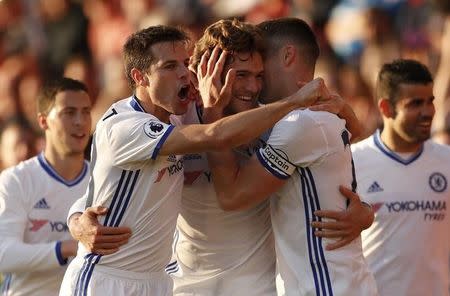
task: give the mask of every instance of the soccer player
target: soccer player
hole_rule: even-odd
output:
[[[325,250],[325,243],[331,240],[314,236],[311,221],[322,220],[315,216],[315,211],[322,209],[340,211],[347,207],[347,200],[339,194],[338,185],[345,184],[355,190],[354,173],[350,148],[350,134],[345,126],[345,121],[328,112],[316,112],[307,109],[293,111],[276,123],[271,131],[266,147],[262,148],[245,164],[239,164],[235,154],[231,150],[225,149],[219,152],[208,152],[208,158],[213,177],[213,181],[220,204],[225,210],[242,210],[251,208],[265,201],[272,195],[271,204],[271,215],[274,234],[278,268],[283,285],[278,294],[295,295],[376,295],[376,286],[364,260],[358,230],[357,239],[335,251]],[[294,93],[298,88],[297,81],[310,81],[313,77],[315,62],[318,56],[318,46],[314,35],[308,25],[301,20],[288,18],[265,22],[259,25],[264,32],[267,44],[265,63],[265,91],[262,96],[265,103],[275,101],[280,97]],[[365,227],[370,225],[370,214],[369,218]]]
[[[219,206],[211,179],[211,175],[207,162],[206,153],[197,153],[184,155],[184,171],[185,176],[180,215],[178,219],[177,227],[179,234],[176,250],[176,255],[181,271],[174,273],[174,295],[209,295],[213,296],[242,295],[254,296],[275,295],[275,255],[268,203],[264,202],[252,209],[238,212],[225,212]],[[236,73],[231,92],[231,100],[225,111],[227,115],[233,114],[257,107],[257,102],[263,81],[263,54],[264,46],[261,32],[253,25],[234,20],[221,20],[209,26],[196,44],[192,58],[191,67],[197,69],[203,55],[211,49],[217,46],[222,50],[232,53],[228,55],[223,73],[232,68]],[[193,103],[181,120],[185,123],[201,123],[202,106]],[[258,140],[236,149],[242,160],[247,159],[262,142]],[[167,271],[176,270],[176,266],[172,265]],[[223,80],[225,75],[219,74]]]
[[[383,119],[383,129],[352,148],[357,172],[358,192],[371,203],[376,213],[374,224],[362,234],[364,254],[377,282],[380,295],[448,295],[449,276],[448,263],[449,256],[450,222],[447,206],[450,201],[450,192],[448,186],[450,178],[450,148],[433,142],[429,140],[431,125],[435,112],[433,90],[433,79],[428,69],[417,61],[400,59],[384,65],[379,73],[376,88],[379,109]]]
[[[84,153],[90,134],[91,119],[90,115],[91,103],[86,88],[81,82],[67,78],[61,78],[44,87],[38,102],[38,123],[45,132],[45,148],[42,153],[2,172],[0,179],[0,272],[6,273],[2,295],[57,295],[64,273],[67,259],[76,254],[77,244],[71,238],[65,221],[69,208],[86,190],[89,177],[89,165],[84,159]]]
[[[192,294],[203,295],[275,295],[275,253],[268,200],[251,209],[237,212],[226,212],[220,208],[214,191],[205,153],[195,153],[184,156],[184,184],[180,214],[177,225],[179,232],[176,252],[181,269],[177,272],[179,266],[174,262],[165,269],[174,276],[174,295]],[[262,88],[263,64],[262,58],[263,48],[261,32],[253,25],[242,23],[236,20],[221,20],[208,27],[201,39],[197,42],[190,67],[197,68],[203,54],[216,46],[233,54],[226,59],[224,73],[233,68],[237,74],[232,86],[230,103],[225,110],[227,115],[257,107],[257,99]],[[74,230],[74,236],[93,250],[106,254],[114,251],[125,242],[125,231],[115,236],[102,234],[106,231],[116,231],[120,233],[119,229],[97,226],[101,233],[97,235],[89,227],[91,222],[86,219],[81,223],[76,223],[76,214],[71,218],[70,228]],[[265,142],[262,138],[234,150],[244,162]],[[186,114],[181,117],[183,123],[201,123],[202,105],[191,104]],[[351,220],[359,217],[357,210],[348,214]],[[105,244],[105,239],[116,239],[114,244]],[[96,213],[97,209],[88,208],[89,215]],[[355,225],[359,233],[362,226]],[[75,230],[83,225],[83,230]],[[225,75],[218,73],[223,80]],[[82,212],[83,207],[77,209]]]
[[[93,141],[92,159],[93,169],[87,195],[88,205],[109,207],[108,214],[100,219],[102,226],[129,226],[132,230],[130,241],[114,254],[104,256],[92,253],[80,245],[77,256],[68,268],[60,291],[61,295],[107,294],[112,295],[172,295],[172,281],[164,269],[170,258],[174,231],[180,205],[183,177],[183,162],[180,154],[192,153],[240,145],[256,137],[285,114],[294,109],[310,105],[320,98],[327,98],[327,91],[321,78],[314,80],[292,96],[279,102],[228,117],[212,124],[175,126],[170,120],[170,114],[180,115],[186,113],[189,103],[188,96],[190,80],[188,66],[189,58],[187,48],[188,36],[181,30],[166,26],[154,26],[137,32],[128,39],[124,47],[124,58],[127,77],[134,90],[134,95],[112,105],[97,125]],[[204,55],[199,65],[206,80],[212,80],[220,94],[222,99],[204,99],[203,120],[222,112],[229,101],[231,86],[237,74],[233,68],[229,70],[223,84],[214,74],[222,71],[227,54],[215,48],[209,56],[218,63],[208,62],[208,55]]]

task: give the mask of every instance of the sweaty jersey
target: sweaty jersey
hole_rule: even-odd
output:
[[[338,191],[339,185],[355,188],[354,172],[352,168],[352,157],[350,147],[350,135],[345,126],[345,121],[332,114],[325,112],[313,112],[309,110],[295,110],[288,114],[274,126],[266,147],[259,150],[257,155],[263,166],[276,177],[287,180],[281,189],[271,198],[271,212],[277,258],[277,265],[286,295],[317,295],[328,296],[333,295],[358,296],[363,295],[368,296],[377,294],[374,280],[364,260],[360,238],[337,250],[327,251],[324,246],[332,241],[315,236],[310,221],[321,220],[312,213],[318,209],[340,211],[345,210],[347,201]]]
[[[175,295],[210,295],[218,296],[238,295],[275,295],[275,253],[270,218],[269,201],[264,202],[252,209],[244,211],[227,212],[222,210],[218,203],[205,153],[184,155],[184,184],[181,210],[177,225],[179,234],[176,252],[181,270],[173,276]],[[193,103],[181,120],[184,124],[201,123],[199,109]],[[238,150],[244,159],[249,158],[253,151]],[[262,141],[257,142],[261,147]]]
[[[80,274],[95,271],[94,265],[134,272],[162,272],[170,258],[174,231],[180,203],[183,178],[183,160],[177,155],[159,156],[159,152],[174,126],[160,121],[153,115],[146,113],[134,96],[112,104],[97,124],[92,146],[92,173],[87,192],[87,206],[103,206],[109,208],[108,215],[100,217],[99,222],[105,226],[129,226],[132,230],[132,235],[127,244],[121,247],[119,251],[110,255],[102,256],[88,253],[80,243],[77,256],[89,259]],[[85,286],[90,279],[82,279]]]
[[[89,176],[89,165],[85,161],[82,171],[73,181],[67,181],[56,172],[41,153],[36,156],[2,172],[0,179],[0,270],[4,275],[4,281],[0,295],[4,296],[29,295],[58,295],[59,288],[64,274],[66,261],[61,254],[61,241],[71,239],[66,222],[66,215],[72,203],[86,192]]]
[[[372,206],[375,212],[375,219],[373,225],[362,233],[364,254],[377,282],[380,295],[427,295],[431,296],[448,295],[448,276],[450,227],[447,207],[450,197],[448,183],[450,179],[450,148],[427,140],[418,153],[406,156],[397,154],[385,146],[381,140],[378,132],[354,146],[353,151],[358,183],[358,191]]]

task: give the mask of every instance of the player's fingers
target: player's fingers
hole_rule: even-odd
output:
[[[120,247],[126,244],[129,241],[125,240],[127,241],[123,241],[112,243],[99,243],[93,244],[93,249],[115,249]]]
[[[227,91],[231,92],[233,83],[235,79],[236,75],[236,70],[234,69],[230,69],[227,73],[227,74],[225,78],[224,86],[223,87],[225,91]]]
[[[108,210],[108,208],[100,206],[95,206],[97,207],[90,207],[86,208],[85,213],[92,217],[95,216],[95,217],[99,215],[103,215],[107,214]]]
[[[342,238],[347,235],[348,235],[348,231],[344,231],[340,230],[328,231],[318,230],[313,233],[318,237],[327,238]]]
[[[342,222],[338,222],[332,221],[322,222],[314,221],[310,223],[312,227],[317,229],[336,230],[343,230],[348,228],[348,223]]]
[[[318,210],[314,212],[314,214],[315,216],[323,218],[328,218],[336,220],[340,220],[344,214],[340,211],[324,210]]]
[[[308,108],[312,111],[322,111],[329,112],[335,114],[337,113],[337,109],[336,106],[328,102],[319,101],[319,100],[312,105]]]
[[[115,253],[120,249],[118,248],[115,248],[111,249],[95,249],[90,252],[100,255],[109,255]]]
[[[205,51],[202,56],[198,65],[197,66],[197,76],[198,78],[202,78],[206,75],[208,56],[209,58],[209,51]]]
[[[213,76],[218,78],[219,80],[222,75],[222,73],[226,59],[227,55],[227,53],[226,51],[222,51],[216,64],[215,65],[213,73]]]
[[[207,68],[207,73],[208,75],[212,75],[214,70],[214,68],[218,58],[220,48],[217,46],[216,46],[213,51],[210,57],[209,58]]]
[[[94,238],[94,240],[93,244],[97,246],[98,244],[102,244],[117,243],[123,244],[127,242],[131,236],[130,234],[122,234],[118,235],[108,235],[98,236]]]
[[[343,186],[339,186],[339,190],[341,193],[342,194],[349,199],[351,200],[349,201],[360,201],[360,199],[358,195],[348,188]]]
[[[105,227],[101,226],[103,227],[98,227],[97,232],[98,235],[123,235],[128,234],[126,235],[131,235],[131,229],[128,227]]]

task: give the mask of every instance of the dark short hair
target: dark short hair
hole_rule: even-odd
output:
[[[390,63],[387,63],[383,65],[378,75],[376,87],[376,95],[377,99],[385,98],[389,100],[393,107],[399,99],[397,97],[400,84],[425,84],[432,83],[433,81],[432,75],[426,66],[417,61],[408,59],[397,59]]]
[[[152,63],[154,62],[154,57],[150,48],[155,44],[163,42],[179,42],[177,41],[188,43],[190,39],[186,32],[179,28],[170,26],[157,25],[159,26],[151,26],[145,29],[143,29],[131,35],[127,40],[123,47],[123,55],[126,77],[131,88],[134,89],[135,85],[133,78],[131,76],[131,70],[135,68],[141,71],[147,71]]]
[[[304,21],[298,18],[281,18],[277,19],[262,22],[257,26],[262,30],[267,46],[267,56],[271,55],[275,53],[288,42],[293,42],[295,46],[299,48],[304,62],[313,67],[314,67],[320,53],[319,46],[315,35],[310,26]]]
[[[245,53],[259,53],[264,57],[264,49],[265,51],[264,41],[260,30],[254,25],[234,19],[232,20],[221,20],[214,23],[207,28],[202,36],[196,43],[190,66],[196,69],[200,61],[203,54],[208,51],[210,52],[217,46],[221,49],[228,52]],[[232,57],[228,55],[228,59],[232,59]],[[230,60],[227,61],[229,64]]]
[[[56,96],[59,92],[68,91],[83,91],[87,93],[89,92],[85,84],[77,80],[65,77],[60,77],[62,78],[57,78],[49,81],[45,83],[38,97],[38,113],[48,114],[54,105]]]

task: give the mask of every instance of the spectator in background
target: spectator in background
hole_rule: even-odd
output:
[[[10,119],[3,124],[0,137],[0,153],[1,169],[5,169],[14,166],[36,154],[35,140],[35,136],[26,120],[14,117]]]
[[[69,0],[39,0],[38,4],[40,9],[43,34],[46,41],[44,49],[40,58],[42,73],[46,73],[46,77],[62,75],[64,64],[68,61],[69,57],[76,53],[88,55],[89,51],[87,44],[87,20],[80,6]]]

